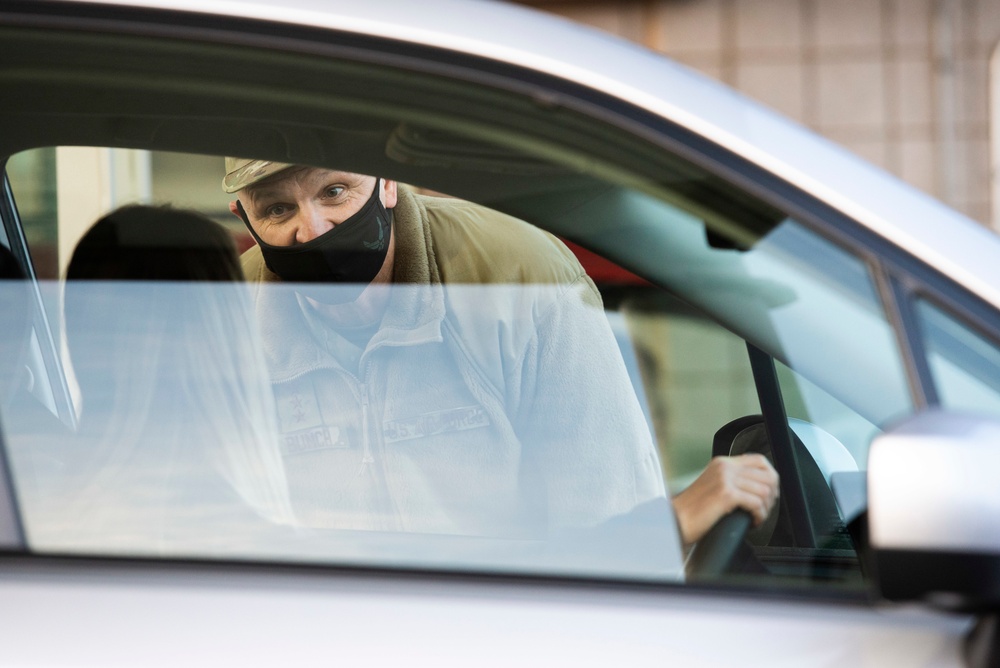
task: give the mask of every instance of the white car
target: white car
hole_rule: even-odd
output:
[[[0,611],[0,665],[481,665],[1000,666],[1000,239],[972,221],[733,91],[634,45],[522,8],[489,1],[97,0],[5,3],[0,7],[0,149],[6,165],[0,232],[4,332],[0,340]],[[323,319],[339,285],[217,280],[218,265],[179,265],[192,250],[176,228],[93,237],[89,225],[120,204],[137,201],[196,209],[231,229],[241,248],[253,243],[221,188],[226,155],[380,177],[396,185],[437,237],[417,281],[397,265],[377,318],[349,331]],[[734,511],[690,546],[670,504],[716,456],[766,456],[781,477],[780,500],[762,524]],[[304,320],[290,329],[332,360],[295,371],[285,366],[287,312]],[[101,247],[124,248],[135,262],[127,276],[105,272]],[[392,228],[409,245],[400,202]],[[462,262],[486,257],[490,272],[477,274]],[[82,238],[101,246],[84,258]]]

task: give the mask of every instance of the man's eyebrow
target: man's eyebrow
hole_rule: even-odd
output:
[[[278,197],[280,193],[272,187],[263,186],[265,187],[257,188],[247,192],[251,200],[253,200]]]

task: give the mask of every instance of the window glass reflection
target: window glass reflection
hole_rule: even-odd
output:
[[[995,344],[929,302],[920,299],[916,304],[916,312],[922,328],[930,366],[941,405],[946,408],[1000,415],[1000,351]]]

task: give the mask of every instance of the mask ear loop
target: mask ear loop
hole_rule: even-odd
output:
[[[236,203],[240,216],[254,240],[255,240],[259,248],[263,248],[266,244],[257,234],[249,221],[249,219],[243,206],[239,199],[237,199]],[[270,271],[274,272],[274,270],[267,258],[266,254],[261,254],[265,265]]]
[[[237,208],[240,216],[252,236],[258,244],[263,243],[253,228],[241,202],[238,198],[236,201]]]

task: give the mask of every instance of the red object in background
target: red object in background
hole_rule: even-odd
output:
[[[610,261],[572,242],[562,239],[567,246],[577,257],[588,274],[597,285],[633,286],[647,286],[651,285],[648,281],[640,277]]]

